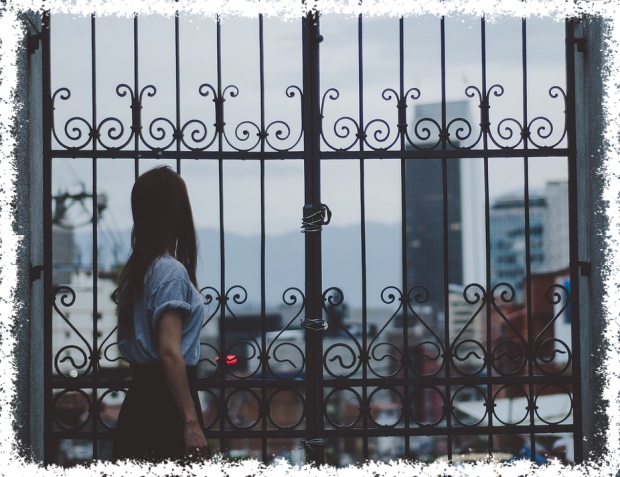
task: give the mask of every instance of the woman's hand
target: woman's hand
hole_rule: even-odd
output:
[[[167,311],[160,317],[159,332],[159,351],[162,368],[166,382],[183,420],[183,433],[185,456],[190,457],[209,457],[208,444],[198,419],[197,410],[190,392],[185,363],[181,352],[182,318],[180,313],[172,311]]]
[[[188,457],[208,458],[210,453],[208,444],[203,432],[199,424],[196,422],[194,423],[186,423],[184,426],[184,432],[185,454]]]

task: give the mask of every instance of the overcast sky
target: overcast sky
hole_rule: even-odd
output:
[[[325,102],[325,132],[329,141],[339,148],[348,143],[335,137],[332,124],[342,115],[359,119],[358,96],[357,18],[331,14],[321,18],[321,89],[338,88],[339,99]],[[287,98],[285,89],[292,84],[301,87],[301,21],[282,21],[266,17],[264,27],[266,123],[281,119],[291,127],[291,138],[277,146],[291,145],[300,133],[300,97]],[[63,125],[72,116],[91,118],[90,18],[55,15],[52,24],[53,90],[63,87],[71,89],[71,99],[56,102],[56,124],[61,138]],[[226,98],[226,120],[229,136],[241,121],[259,122],[258,19],[224,17],[222,23],[222,84],[238,86],[239,96]],[[549,140],[557,139],[563,127],[563,101],[549,97],[549,88],[557,85],[565,89],[564,24],[550,19],[530,19],[527,30],[529,119],[539,115],[549,118],[557,130]],[[398,20],[393,17],[367,17],[363,23],[364,121],[381,118],[391,124],[391,137],[396,133],[396,102],[383,100],[380,93],[387,88],[399,89]],[[97,104],[99,121],[110,116],[118,117],[127,126],[120,142],[129,135],[130,110],[128,98],[116,95],[116,87],[122,83],[133,85],[133,20],[111,16],[97,19]],[[212,98],[199,96],[198,87],[205,82],[216,86],[215,24],[214,20],[180,15],[181,66],[181,122],[199,118],[211,129],[214,119]],[[158,94],[143,101],[144,127],[159,115],[174,121],[174,20],[150,15],[139,20],[140,85],[154,84]],[[491,100],[491,122],[508,117],[522,119],[521,20],[509,17],[487,24],[487,85],[501,84],[505,94]],[[440,101],[440,23],[437,17],[422,16],[405,18],[405,89],[416,87],[422,93],[417,101],[409,100],[408,123],[413,123],[414,105]],[[481,87],[480,19],[472,17],[446,18],[446,95],[449,100],[466,100],[465,87]],[[276,235],[299,228],[303,203],[303,168],[300,160],[267,164],[267,233]],[[260,231],[258,163],[234,161],[225,165],[224,185],[226,230],[252,235]],[[326,161],[323,165],[323,199],[333,210],[335,227],[359,223],[359,161]],[[368,161],[366,189],[367,221],[395,224],[400,220],[400,167],[397,161]],[[217,169],[213,161],[183,162],[182,173],[187,178],[198,226],[218,226]],[[123,160],[99,161],[98,190],[107,194],[111,219],[120,228],[130,227],[129,191],[133,182],[133,161]],[[56,160],[53,171],[54,190],[77,189],[80,181],[91,189],[91,160]],[[493,196],[522,188],[523,160],[491,161],[491,192]],[[541,188],[547,180],[566,180],[565,159],[544,159],[531,164],[530,185]],[[478,123],[478,102],[469,98],[473,125]],[[141,172],[155,165],[155,161],[143,161]]]

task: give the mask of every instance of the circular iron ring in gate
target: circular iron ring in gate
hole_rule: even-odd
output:
[[[451,362],[454,370],[461,375],[466,376],[473,376],[481,374],[485,368],[486,354],[484,346],[478,341],[473,339],[464,339],[452,345],[452,358]],[[478,360],[478,365],[475,364]]]
[[[570,392],[563,385],[557,384],[549,384],[542,387],[535,396],[533,405],[535,414],[538,419],[544,423],[550,425],[555,425],[563,423],[568,419],[571,418],[570,424],[572,424],[573,404],[573,399]],[[558,388],[560,393],[548,392],[554,388]]]
[[[489,405],[486,400],[486,396],[482,389],[476,386],[466,385],[458,388],[453,394],[451,400],[451,413],[454,420],[462,426],[473,427],[478,425],[483,422],[483,421],[488,414]],[[466,415],[471,417],[466,421],[464,417],[459,418],[459,417],[455,411],[460,411],[458,405],[459,398],[460,396],[464,403],[469,402],[474,402],[483,403],[479,407],[470,409],[468,413],[462,413]],[[473,390],[472,394],[477,394],[481,397],[477,398],[467,397],[466,394],[469,389]],[[478,418],[478,414],[482,415]]]
[[[238,379],[245,379],[253,377],[259,372],[261,364],[258,359],[259,351],[258,353],[259,346],[256,342],[252,336],[251,338],[254,342],[248,340],[236,342],[227,349],[224,357],[218,358],[219,366],[226,366],[226,372]],[[257,363],[255,368],[246,370],[246,365],[249,369],[252,359]],[[235,371],[234,363],[241,364],[240,371]]]
[[[438,340],[434,341],[428,340],[418,342],[414,347],[410,348],[410,352],[408,354],[409,368],[416,376],[429,377],[438,375],[444,367],[444,353],[443,344]]]
[[[336,428],[350,428],[359,422],[362,415],[362,399],[359,393],[352,388],[334,388],[326,397],[324,403],[324,414],[325,418],[330,424]],[[347,399],[342,397],[345,393],[349,393],[353,395]],[[339,423],[334,420],[338,418],[343,420]],[[347,418],[347,422],[343,421]]]
[[[421,427],[435,427],[446,418],[446,399],[444,395],[437,386],[416,387],[409,397],[408,410],[410,420]],[[428,409],[428,403],[433,403],[438,401],[440,404],[441,413],[436,420],[426,419],[426,417],[432,417],[432,413],[433,409]],[[431,396],[435,393],[436,397]]]
[[[199,390],[198,393],[200,401],[203,411],[202,413],[205,427],[205,429],[210,429],[216,424],[218,420],[219,400],[216,394],[210,390]]]
[[[513,338],[509,340],[503,340],[495,345],[491,353],[492,357],[492,363],[493,369],[503,376],[510,375],[519,375],[527,363],[525,349],[526,345],[521,338],[521,343],[517,343]]]
[[[402,369],[404,359],[403,358],[401,348],[392,343],[387,342],[377,343],[378,344],[371,343],[370,360],[369,358],[368,367],[369,371],[379,378],[388,378],[396,376]]]
[[[368,401],[369,406],[368,411],[368,417],[371,423],[380,427],[392,428],[397,426],[403,419],[404,404],[402,395],[395,388],[382,387],[378,387],[369,394]],[[397,411],[399,415],[393,416],[393,411]],[[373,401],[376,397],[377,402],[373,407]]]
[[[563,373],[569,368],[572,363],[572,354],[568,345],[560,339],[554,338],[550,338],[536,344],[535,350],[534,361],[536,368],[546,375],[559,375]],[[563,363],[555,359],[559,355],[565,355],[567,360]]]
[[[358,348],[358,355],[355,351],[348,343],[336,343],[327,348],[324,354],[324,368],[327,373],[334,378],[348,378],[355,375],[361,365],[361,361],[359,358],[360,347],[356,341]],[[343,350],[347,352],[346,361],[343,357]],[[334,366],[337,361],[338,369]],[[334,363],[330,369],[330,363]],[[341,374],[336,374],[339,370]],[[335,350],[342,350],[339,352]]]
[[[76,430],[83,429],[90,420],[91,414],[91,398],[87,393],[80,389],[78,390],[64,390],[53,397],[54,420],[63,430]]]
[[[495,419],[504,425],[518,425],[524,422],[529,417],[530,408],[527,394],[522,387],[515,385],[504,385],[499,388],[493,397],[493,415]],[[498,406],[499,399],[506,403],[506,406]],[[523,417],[519,418],[520,411],[524,411]],[[521,404],[525,404],[525,406],[518,408]]]
[[[126,389],[108,389],[102,394],[98,400],[98,412],[97,419],[105,428],[110,429],[115,429],[116,425],[116,417],[112,415],[108,416],[106,413],[107,408],[110,407],[117,406],[122,404],[122,399],[120,402],[105,404],[104,399],[109,396],[114,399],[117,399],[120,392],[126,395],[127,392]],[[110,425],[108,424],[114,421],[114,425]]]
[[[291,388],[284,388],[274,391],[268,399],[267,406],[269,410],[267,415],[269,422],[278,429],[293,429],[299,426],[305,418],[305,400],[303,396],[298,390]],[[297,415],[294,414],[297,409]]]
[[[235,389],[226,397],[226,411],[227,419],[234,428],[239,429],[249,429],[253,428],[259,423],[261,415],[260,400],[255,391],[251,389]],[[255,405],[252,404],[254,400]]]
[[[290,369],[283,368],[279,369],[270,362],[267,363],[268,371],[273,374],[276,378],[292,380],[297,378],[301,375],[305,368],[305,362],[303,350],[295,344],[287,342],[278,343],[275,347],[271,348],[275,342],[275,340],[271,342],[269,349],[272,353],[269,359],[273,358],[273,362],[279,365],[288,365]],[[297,360],[297,365],[291,358],[292,353],[296,354]]]

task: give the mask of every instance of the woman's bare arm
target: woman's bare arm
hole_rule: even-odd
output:
[[[166,382],[183,420],[184,429],[185,455],[208,455],[208,445],[199,423],[194,404],[190,391],[185,362],[181,350],[182,326],[182,315],[176,311],[166,311],[160,318],[158,333],[158,345],[161,364]]]

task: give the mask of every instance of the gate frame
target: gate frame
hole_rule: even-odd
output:
[[[51,68],[49,43],[50,39],[49,15],[46,11],[44,15],[43,46],[43,96],[45,100],[43,119],[44,161],[43,165],[44,185],[44,278],[45,282],[44,301],[49,305],[53,300],[51,286],[52,278],[51,230],[52,218],[51,203],[51,173],[52,157],[56,157],[51,150],[51,128],[53,112],[50,106],[51,86],[49,79]],[[304,67],[316,73],[303,75],[304,91],[312,91],[316,94],[304,95],[303,124],[304,131],[320,131],[321,123],[319,104],[320,92],[318,72],[319,62],[319,29],[311,16],[301,20],[305,28],[303,35]],[[321,314],[322,291],[321,280],[321,246],[320,233],[307,233],[306,238],[306,308],[308,316],[317,317]],[[303,217],[307,218],[321,208],[320,193],[320,160],[329,156],[320,152],[320,137],[317,133],[304,135],[305,172],[309,172],[316,179],[306,191]],[[569,139],[569,159],[570,214],[572,225],[578,222],[578,186],[576,174],[578,170],[575,105],[575,90],[573,82],[567,81],[568,110],[567,117],[571,117]],[[306,352],[313,350],[313,359],[307,361],[310,385],[308,399],[314,396],[315,391],[322,393],[322,341],[318,333],[306,332]],[[44,427],[45,461],[50,463],[52,442],[51,418],[53,414],[51,397],[52,393],[52,361],[46,358],[44,365],[45,373],[45,423]],[[306,428],[309,439],[322,438],[322,399],[313,399],[316,405],[307,407]],[[583,271],[583,263],[571,261],[571,294],[575,304],[579,296],[579,267]],[[44,331],[46,356],[51,356],[51,326],[52,308],[48,305],[45,309]],[[577,317],[573,330],[572,348],[575,356],[583,356],[580,346],[580,321]],[[319,463],[324,461],[324,452],[306,445],[308,461]],[[577,257],[579,249],[577,241],[580,230],[576,227],[571,227],[571,257]],[[575,67],[573,49],[567,47],[567,75],[575,78]],[[579,434],[575,431],[575,441],[580,443],[582,433],[581,406],[573,406],[573,418],[579,421]],[[567,45],[575,44],[574,31],[574,21],[567,21]],[[583,386],[584,380],[579,369],[576,373]],[[358,157],[360,154],[338,154],[338,156]],[[581,394],[582,388],[577,386],[572,392]],[[579,460],[581,455],[576,444],[576,456]],[[574,359],[574,365],[580,366],[580,359]],[[442,157],[451,156],[444,151]],[[578,402],[586,406],[579,397]],[[581,311],[583,306],[575,306]]]

